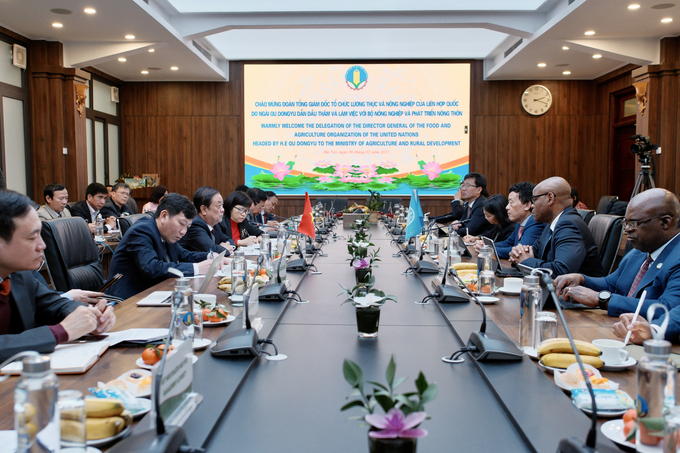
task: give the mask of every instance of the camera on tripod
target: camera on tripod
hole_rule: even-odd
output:
[[[648,137],[640,135],[635,135],[630,137],[630,139],[635,141],[631,146],[630,150],[633,154],[637,154],[640,162],[642,163],[646,163],[650,160],[652,156],[652,152],[658,149],[660,147],[658,145],[652,144]]]

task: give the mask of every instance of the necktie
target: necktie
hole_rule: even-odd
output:
[[[471,216],[471,207],[468,203],[467,205],[465,217],[465,219],[469,219]]]
[[[11,316],[11,306],[9,300],[10,286],[10,282],[9,278],[3,280],[0,284],[0,335],[11,333],[9,329]]]
[[[626,297],[634,297],[638,288],[639,284],[644,277],[649,267],[649,264],[653,261],[650,255],[648,254],[646,259],[642,265],[636,276],[632,285]]]
[[[524,226],[521,225],[519,228],[518,233],[518,240],[522,239],[521,238],[524,227]]]
[[[10,282],[9,278],[5,278],[0,285],[0,296],[8,296],[10,292]]]

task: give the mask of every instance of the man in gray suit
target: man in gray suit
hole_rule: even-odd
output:
[[[46,204],[38,209],[38,215],[41,220],[44,221],[60,218],[67,218],[71,217],[71,212],[67,209],[68,199],[68,191],[62,184],[55,183],[47,185],[44,189],[44,196]]]
[[[103,333],[113,327],[115,320],[112,307],[106,307],[105,301],[95,306],[89,306],[60,295],[35,279],[31,272],[39,267],[45,245],[40,234],[42,224],[30,199],[16,192],[6,190],[0,192],[0,362],[21,351],[32,350],[42,353],[52,352],[57,344],[76,339],[87,333]]]

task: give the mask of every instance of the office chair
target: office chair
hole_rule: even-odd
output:
[[[95,291],[101,287],[105,280],[103,268],[89,228],[86,222],[80,217],[54,219],[43,222],[41,235],[46,245],[45,258],[50,270],[50,276],[56,290],[62,292],[66,292],[72,289],[79,289]]]
[[[605,209],[611,200],[614,199],[618,200],[618,196],[607,195],[605,195],[600,198],[596,210],[596,214],[603,214]]]
[[[620,244],[623,231],[622,217],[602,214],[598,214],[593,216],[588,226],[598,249],[601,262],[606,274],[610,273],[616,258]]]
[[[124,236],[128,229],[135,223],[139,220],[143,218],[153,218],[152,214],[148,213],[144,213],[142,214],[135,214],[119,218],[118,220],[120,225],[121,233],[121,237]]]
[[[402,204],[402,198],[398,197],[382,197],[381,200],[383,204],[379,211],[380,213],[384,214],[389,212],[390,208],[391,205],[394,212],[394,206],[397,204]]]
[[[577,209],[578,213],[582,216],[587,226],[589,224],[593,216],[595,215],[596,211],[592,210],[581,209]]]
[[[126,203],[128,207],[128,208],[132,214],[140,214],[139,207],[136,200],[135,200],[131,195]]]

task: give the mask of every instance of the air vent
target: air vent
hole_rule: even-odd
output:
[[[504,58],[506,58],[518,47],[522,44],[523,40],[524,39],[520,39],[508,49],[506,50],[504,54]]]
[[[212,54],[198,43],[198,42],[194,40],[192,42],[195,48],[197,48],[208,60],[212,62]]]

